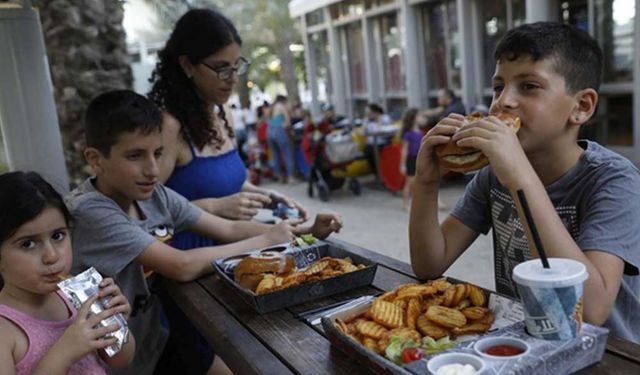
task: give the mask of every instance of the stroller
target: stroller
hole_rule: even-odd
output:
[[[357,139],[358,136],[348,121],[344,120],[334,125],[321,121],[317,126],[309,123],[305,128],[303,136],[303,146],[307,160],[311,166],[310,175],[308,181],[308,196],[313,198],[315,189],[317,189],[320,200],[325,202],[329,200],[330,191],[340,189],[347,181],[349,190],[355,195],[361,195],[361,186],[356,177],[370,173],[370,167],[363,157],[362,148]]]

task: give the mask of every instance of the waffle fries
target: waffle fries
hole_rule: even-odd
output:
[[[346,321],[336,319],[335,326],[350,338],[377,353],[383,355],[392,337],[396,336],[403,340],[421,341],[423,337],[430,337],[435,340],[448,336],[459,336],[469,334],[483,333],[489,330],[494,319],[494,315],[486,305],[488,300],[483,290],[476,286],[464,283],[454,285],[442,278],[422,284],[405,284],[376,298],[367,311]]]
[[[269,273],[264,273],[261,280],[255,290],[255,294],[265,294],[288,288],[297,286],[303,283],[318,281],[333,277],[339,276],[346,273],[357,271],[366,267],[364,264],[355,265],[350,258],[341,259],[329,257],[325,257],[311,264],[305,269],[300,270],[294,269],[293,271],[286,274],[277,275]]]

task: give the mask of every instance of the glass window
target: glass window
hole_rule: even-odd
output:
[[[560,4],[561,8],[561,17],[563,22],[573,25],[589,33],[588,20],[588,0],[571,0],[569,1],[564,1]]]
[[[498,42],[507,30],[507,9],[505,1],[488,1],[484,0],[481,8],[482,44],[484,55],[483,59],[484,67],[483,77],[485,87],[491,87],[491,80],[495,70],[495,63],[493,53]]]
[[[364,50],[362,28],[360,21],[347,25],[345,28],[347,42],[348,64],[349,74],[352,94],[359,94],[366,93],[365,68]]]
[[[306,23],[307,27],[312,26],[323,23],[324,21],[324,15],[323,8],[321,8],[306,14]]]
[[[448,88],[459,89],[461,85],[460,72],[461,68],[460,45],[460,36],[458,28],[456,6],[455,0],[438,3],[429,3],[424,6],[422,10],[422,15],[425,35],[424,36],[426,45],[425,50],[425,60],[427,64],[427,69],[429,89],[434,90],[441,88]]]
[[[516,27],[521,25],[526,22],[526,7],[525,0],[511,0],[512,12],[512,27]]]
[[[508,0],[496,1],[484,0],[480,9],[481,17],[482,36],[484,79],[484,84],[485,88],[491,87],[491,80],[495,70],[494,50],[497,44],[509,28],[515,27],[525,23],[526,19],[526,11],[525,0]],[[508,4],[511,10],[510,15],[508,12]]]
[[[401,91],[405,90],[405,78],[402,60],[402,52],[399,27],[398,26],[398,18],[396,13],[391,13],[380,18],[381,22],[382,44],[382,56],[384,72],[385,88],[389,91]]]
[[[316,68],[316,76],[314,77],[318,86],[318,100],[323,101],[328,101],[332,92],[332,84],[330,70],[330,63],[329,59],[330,53],[330,49],[327,38],[327,31],[322,31],[310,35],[309,39],[312,50]]]
[[[633,95],[630,88],[627,92],[611,94],[609,83],[633,82],[633,66],[634,50],[633,39],[635,15],[635,0],[593,0],[593,6],[594,13],[592,19],[596,21],[591,30],[602,49],[604,57],[603,66],[603,84],[600,90],[600,101],[597,113],[592,120],[592,124],[583,127],[583,135],[608,145],[627,146],[633,146]],[[562,21],[576,26],[589,32],[589,9],[587,0],[571,0],[560,3]]]
[[[358,16],[364,14],[365,5],[363,0],[348,0],[332,5],[330,9],[331,13],[333,19],[340,19],[349,18],[354,16]]]
[[[635,0],[615,0],[613,1],[595,0],[595,18],[594,33],[596,38],[603,49],[604,57],[604,67],[603,82],[629,82],[633,81],[634,34]]]
[[[390,4],[396,3],[396,0],[368,0],[367,3],[367,9],[373,8]]]
[[[388,110],[387,112],[393,122],[401,119],[404,112],[407,108],[407,100],[400,98],[396,98],[387,100],[387,106]]]
[[[360,119],[364,119],[365,115],[366,109],[369,103],[367,100],[359,99],[353,101],[353,114],[354,118]]]
[[[590,122],[582,127],[582,136],[608,145],[623,146],[633,146],[633,115],[631,110],[632,106],[632,95],[623,94],[621,95],[613,95],[601,96],[597,114],[592,119]]]

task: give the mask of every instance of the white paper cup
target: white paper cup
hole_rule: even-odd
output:
[[[513,271],[513,280],[515,281],[524,306],[526,327],[529,334],[535,337],[548,340],[568,340],[576,337],[582,331],[582,308],[583,284],[589,275],[583,263],[571,259],[559,258],[549,258],[550,268],[544,269],[540,259],[535,259],[524,262],[516,266]]]

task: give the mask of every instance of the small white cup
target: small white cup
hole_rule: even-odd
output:
[[[524,341],[516,338],[499,336],[497,337],[488,337],[478,340],[474,345],[474,349],[477,354],[483,357],[494,360],[509,360],[521,357],[529,354],[530,350],[530,346]],[[511,356],[498,356],[485,353],[489,348],[498,345],[510,345],[521,349],[524,351],[519,354]]]
[[[461,353],[456,353],[446,353],[438,355],[429,360],[427,364],[427,368],[432,374],[436,374],[439,368],[445,365],[457,363],[463,365],[468,364],[474,367],[476,371],[476,375],[480,374],[484,371],[485,367],[485,362],[480,358],[471,354]]]

